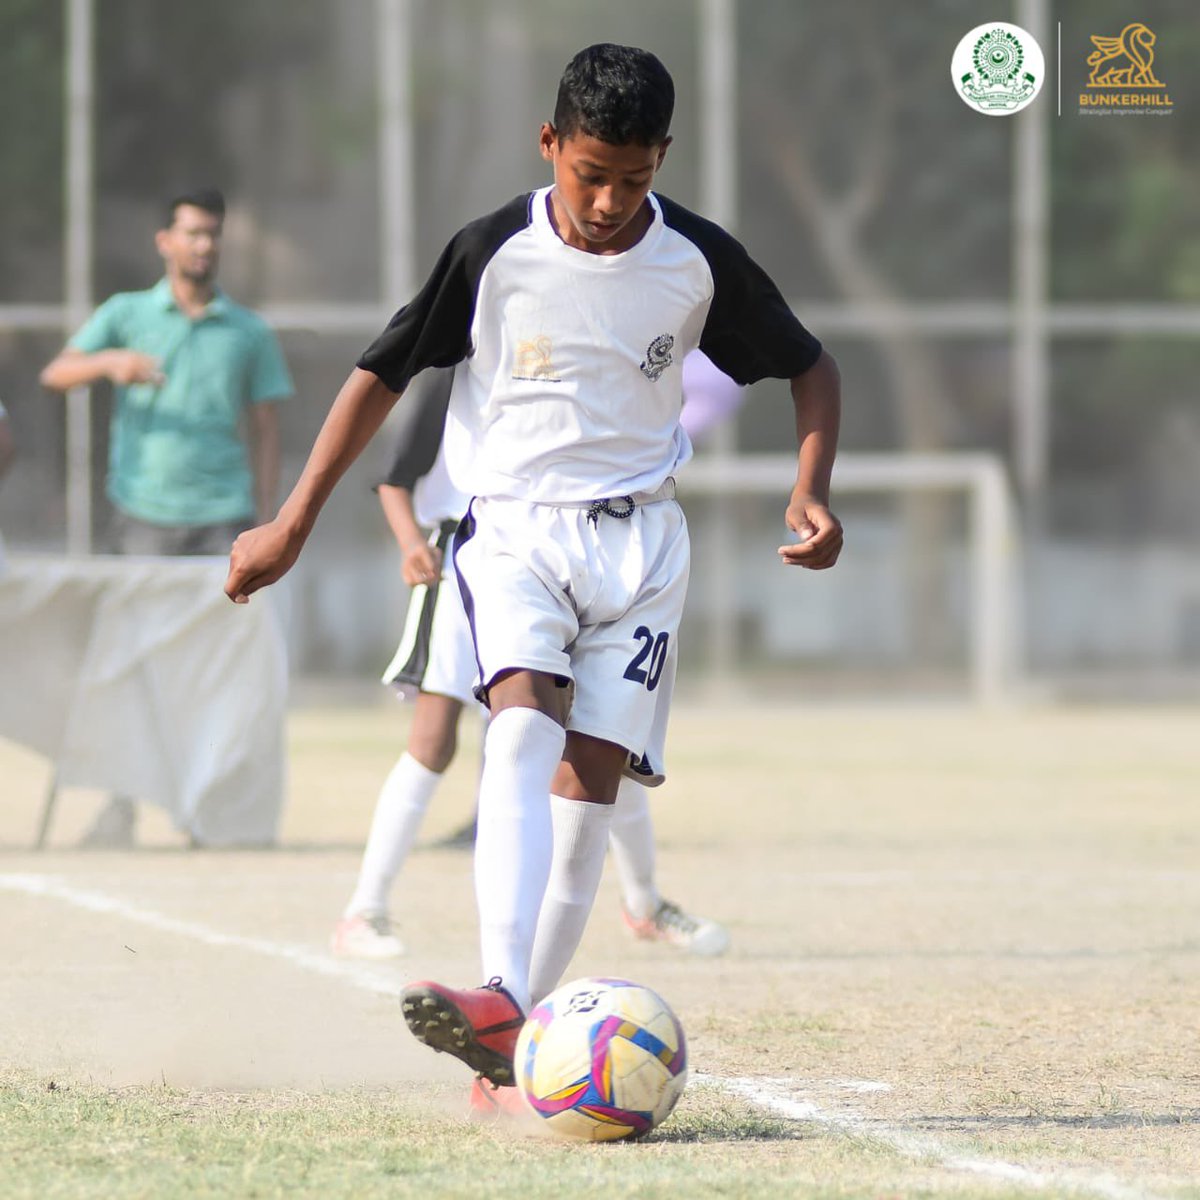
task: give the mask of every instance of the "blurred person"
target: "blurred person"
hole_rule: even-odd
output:
[[[704,352],[698,349],[684,357],[682,369],[683,406],[680,416],[681,427],[694,445],[703,445],[709,433],[716,427],[734,416],[745,400],[747,390],[718,368]]]
[[[554,180],[467,225],[451,239],[425,285],[364,353],[338,393],[299,480],[274,521],[236,539],[224,590],[238,604],[294,566],[328,496],[414,377],[429,366],[455,367],[445,441],[451,478],[474,498],[454,540],[454,566],[472,629],[482,698],[489,707],[474,864],[484,986],[464,989],[426,980],[406,986],[400,1000],[410,1032],[425,1045],[458,1058],[494,1089],[514,1086],[514,1045],[531,1004],[552,991],[579,944],[598,886],[621,775],[658,783],[689,558],[686,524],[674,497],[674,474],[692,454],[680,424],[682,358],[697,345],[736,381],[788,380],[795,413],[797,473],[784,517],[797,540],[777,549],[782,564],[820,570],[835,565],[843,532],[827,501],[841,408],[836,364],[793,314],[770,278],[726,231],[651,190],[668,147],[675,86],[659,59],[643,50],[602,43],[576,54],[561,78],[553,120],[542,124],[538,144]]]
[[[412,591],[404,635],[383,679],[404,697],[416,695],[406,750],[391,769],[379,793],[355,888],[332,937],[330,946],[337,955],[375,959],[397,957],[406,952],[390,921],[388,895],[415,841],[428,806],[457,749],[457,730],[464,708],[478,707],[473,691],[478,675],[468,618],[446,557],[450,541],[471,500],[449,478],[441,446],[454,371],[434,368],[414,379],[406,391],[415,407],[412,421],[399,441],[385,480],[377,486],[380,502],[402,557],[402,579]],[[727,930],[715,921],[691,915],[659,893],[656,882],[654,833],[646,789],[629,777],[620,780],[609,838],[621,888],[623,920],[633,935],[643,940],[662,941],[702,956],[721,955],[730,943]]]
[[[154,244],[166,267],[163,279],[147,290],[114,294],[100,306],[40,374],[43,386],[61,392],[107,379],[115,386],[106,491],[113,508],[106,548],[117,554],[146,556],[225,555],[239,532],[271,517],[277,501],[280,467],[280,437],[277,404],[293,395],[293,385],[277,338],[261,317],[230,299],[216,284],[225,211],[225,199],[217,189],[201,187],[170,199]],[[113,796],[83,841],[86,846],[130,846],[134,837],[137,810],[130,798]]]

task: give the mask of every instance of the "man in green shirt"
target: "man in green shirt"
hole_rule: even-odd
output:
[[[60,391],[108,378],[115,388],[106,491],[116,510],[110,549],[131,554],[226,554],[236,534],[274,515],[279,475],[279,429],[276,403],[292,395],[292,383],[277,340],[262,318],[230,300],[216,285],[225,204],[220,192],[205,188],[170,201],[166,226],[156,233],[156,247],[166,266],[165,278],[149,290],[116,294],[103,303],[41,374],[42,385]]]
[[[292,382],[276,337],[260,317],[229,299],[215,284],[225,210],[224,198],[213,188],[179,195],[168,204],[165,226],[156,233],[155,245],[165,264],[165,277],[148,290],[115,294],[104,302],[39,376],[43,385],[57,392],[107,379],[115,386],[106,492],[115,509],[107,547],[117,553],[137,555],[225,555],[239,532],[270,519],[275,512],[280,469],[280,442],[277,403],[293,394]],[[136,814],[131,800],[114,796],[85,840],[90,845],[131,844]]]

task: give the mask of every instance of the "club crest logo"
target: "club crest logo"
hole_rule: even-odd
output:
[[[657,381],[666,369],[674,362],[672,352],[675,338],[669,334],[664,334],[655,338],[648,347],[645,360],[640,364],[641,371],[651,381]]]
[[[1002,22],[992,22],[973,29],[960,40],[952,58],[951,71],[956,90],[967,105],[990,116],[1008,116],[1020,111],[1035,99],[1044,81],[1044,58],[1036,39],[1021,27]]]

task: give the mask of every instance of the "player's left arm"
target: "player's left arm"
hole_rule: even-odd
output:
[[[798,449],[797,476],[785,517],[788,526],[797,534],[800,541],[778,548],[783,563],[818,570],[833,566],[841,552],[843,541],[842,526],[829,507],[830,481],[840,426],[840,376],[835,359],[823,350],[811,368],[790,380],[795,416]]]
[[[269,400],[251,405],[250,438],[250,453],[254,490],[255,514],[258,522],[263,525],[274,516],[278,499],[281,450],[280,424],[277,404]]]

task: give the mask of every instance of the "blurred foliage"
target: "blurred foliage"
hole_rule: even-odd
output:
[[[864,0],[853,5],[740,4],[738,12],[742,113],[741,234],[795,299],[863,300],[864,295],[903,301],[1005,300],[1011,290],[1013,134],[1019,121],[985,119],[954,98],[947,68],[955,43],[973,22],[953,0],[899,8],[882,0]],[[1050,252],[1048,279],[1052,301],[1081,303],[1196,303],[1200,298],[1200,83],[1193,66],[1200,54],[1200,15],[1193,0],[1145,0],[1133,14],[1124,0],[1066,0],[1048,5],[1049,29],[1062,25],[1062,116],[1056,116],[1055,39],[1045,46],[1049,78],[1039,102],[1048,125]],[[1200,438],[1193,384],[1200,362],[1189,338],[1113,336],[1052,343],[1054,516],[1071,528],[1127,532],[1146,519],[1182,529],[1180,497],[1193,492]],[[927,341],[950,402],[941,426],[944,445],[1010,449],[1009,363],[983,343]],[[1081,116],[1078,111],[1093,35],[1116,35],[1133,19],[1145,21],[1157,34],[1155,69],[1177,109],[1171,116]],[[849,394],[861,396],[862,412],[847,414],[847,444],[853,449],[888,449],[903,443],[896,371],[884,360],[872,369],[866,344],[842,338]],[[786,415],[755,404],[743,420],[743,444],[767,444],[783,435]],[[860,214],[840,260],[829,249],[846,212]],[[994,13],[1000,19],[1019,20],[1015,4]]]
[[[1133,11],[1124,0],[1068,0],[1053,7],[1062,25],[1062,117],[1051,122],[1052,294],[1055,299],[1093,303],[1106,301],[1195,302],[1200,296],[1200,151],[1200,77],[1194,68],[1200,54],[1200,12],[1193,0],[1146,0]],[[1153,69],[1176,107],[1170,116],[1081,116],[1078,95],[1085,90],[1092,35],[1116,36],[1133,18],[1147,24],[1157,36]]]
[[[771,265],[787,295],[802,298],[846,299],[827,271],[819,245],[804,245],[810,237],[779,184],[786,156],[802,155],[804,170],[835,210],[869,189],[868,208],[859,228],[860,246],[876,270],[903,296],[926,301],[1005,298],[1009,285],[1011,123],[983,119],[956,99],[948,67],[956,41],[969,26],[958,0],[932,0],[919,6],[897,6],[887,0],[861,0],[853,4],[794,4],[773,0],[738,5],[739,83],[742,95],[741,176],[742,233],[747,243]]]
[[[1053,7],[1062,25],[1062,117],[1051,121],[1051,296],[1060,303],[1200,303],[1200,299],[1200,80],[1194,68],[1200,52],[1200,12],[1190,0],[1147,0],[1133,11],[1120,0],[1068,0]],[[1147,526],[1196,536],[1200,521],[1185,497],[1194,495],[1200,437],[1194,382],[1200,372],[1200,356],[1191,337],[1120,337],[1058,342],[1054,347],[1052,460],[1057,494],[1054,515],[1061,526],[1078,530],[1100,526],[1113,535],[1144,534]],[[1147,24],[1156,35],[1153,69],[1176,108],[1169,116],[1081,116],[1078,100],[1087,83],[1091,35],[1115,36],[1134,18]]]
[[[661,191],[685,204],[697,206],[698,111],[696,84],[697,30],[695,0],[657,0],[651,5],[630,2],[588,7],[571,0],[426,0],[413,4],[414,42],[420,47],[413,59],[417,198],[421,270],[431,267],[446,238],[464,223],[515,195],[550,181],[550,168],[538,154],[537,137],[541,124],[552,117],[558,83],[566,63],[582,46],[601,41],[638,44],[661,56],[675,76],[677,100],[673,131],[676,138],[656,183]]]
[[[946,63],[965,22],[961,0],[937,0],[899,10],[887,0],[841,5],[796,5],[787,0],[738,4],[743,236],[771,265],[789,295],[833,298],[837,293],[776,182],[772,159],[789,151],[763,129],[757,114],[769,106],[796,132],[809,168],[830,198],[844,198],[872,171],[878,192],[862,231],[869,257],[904,295],[921,299],[1004,298],[1009,288],[1011,122],[981,118],[953,98]],[[333,160],[371,152],[374,130],[343,96],[343,83],[327,50],[339,7],[324,0],[210,0],[204,6],[148,0],[96,0],[97,128],[96,180],[101,196],[155,197],[194,181],[198,162],[212,178],[228,179],[238,168],[230,126],[245,117],[229,97],[249,89],[262,107],[273,90],[301,99],[314,146]],[[1049,15],[1063,24],[1064,116],[1051,121],[1052,288],[1055,299],[1197,301],[1200,295],[1200,124],[1200,78],[1192,68],[1200,52],[1200,26],[1194,0],[1146,0],[1136,14],[1157,32],[1156,64],[1178,109],[1170,118],[1079,117],[1072,102],[1085,79],[1090,33],[1116,33],[1130,17],[1126,0],[1059,0]],[[669,59],[680,81],[678,159],[695,160],[695,25],[691,0],[583,11],[569,0],[448,0],[414,6],[422,43],[415,60],[418,137],[430,142],[450,126],[452,110],[462,105],[477,124],[487,120],[488,60],[532,65],[531,114],[549,112],[556,76],[569,52],[593,37],[639,38]],[[10,274],[16,246],[54,241],[62,216],[64,4],[37,0],[0,0],[0,73],[6,170],[0,174],[0,202],[7,222],[0,262]],[[694,174],[679,172],[671,191],[694,203]],[[498,195],[535,163],[525,153]],[[509,130],[508,158],[520,136],[509,113],[498,114]],[[498,26],[514,31],[508,43],[496,44]],[[1052,80],[1040,103],[1052,103]]]
[[[299,66],[319,73],[330,6],[317,0],[210,0],[203,4],[163,3],[159,0],[98,0],[96,30],[98,152],[95,177],[101,194],[159,197],[195,183],[196,163],[202,163],[215,179],[231,179],[233,168],[225,103],[230,93],[247,84],[272,85]]]
[[[0,240],[0,279],[4,280],[0,297],[17,302],[56,301],[61,287],[61,264],[57,247],[63,220],[62,170],[64,141],[63,5],[42,0],[0,0],[0,127],[3,131],[3,168],[0,172],[0,216],[5,234]]]

